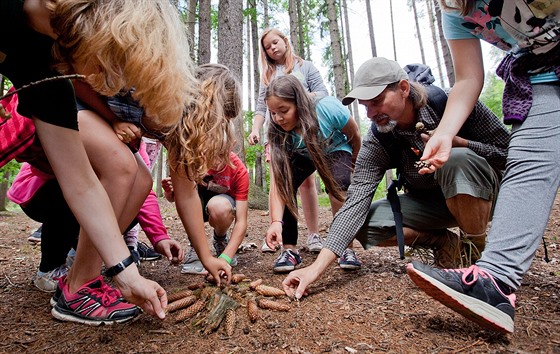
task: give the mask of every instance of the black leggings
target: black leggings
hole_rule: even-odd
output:
[[[59,185],[55,178],[46,182],[36,193],[29,203],[22,207],[23,211],[32,219],[43,224],[41,238],[41,259],[39,270],[43,272],[48,272],[66,263],[67,254],[71,248],[76,248],[80,227],[77,221],[65,200]]]
[[[349,152],[343,151],[336,151],[331,153],[327,154],[327,159],[329,163],[329,168],[335,180],[343,191],[347,190],[351,182],[352,164],[352,156]],[[295,153],[291,161],[291,168],[294,193],[296,193],[299,187],[316,169],[313,163],[310,159]],[[282,239],[283,244],[293,245],[297,245],[298,235],[298,225],[297,218],[291,214],[287,207],[284,207]]]

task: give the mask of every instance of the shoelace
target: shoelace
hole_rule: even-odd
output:
[[[68,273],[68,268],[65,266],[67,265],[62,265],[54,270],[52,274],[52,276],[53,280],[57,280],[64,276]]]
[[[308,238],[308,242],[309,244],[322,243],[322,241],[319,235],[320,234],[315,233],[314,234],[310,234]]]
[[[353,262],[357,262],[357,258],[355,254],[352,250],[346,250],[343,257],[346,261]]]
[[[199,260],[198,256],[196,253],[196,252],[192,246],[191,247],[187,255],[187,257],[185,263],[190,263]]]
[[[449,272],[453,272],[462,274],[461,276],[462,282],[466,285],[471,285],[475,283],[478,279],[479,275],[485,278],[492,278],[486,271],[482,270],[475,264],[468,268],[452,269],[444,269],[444,271]],[[470,282],[467,278],[472,275]]]
[[[103,283],[100,288],[96,288],[92,289],[92,292],[99,297],[100,300],[103,306],[108,306],[110,305],[119,299],[122,295],[119,290],[114,288],[110,286],[105,283]]]
[[[292,252],[291,250],[287,250],[283,252],[282,253],[278,259],[278,262],[286,262],[292,254]],[[295,255],[294,258],[296,258]]]

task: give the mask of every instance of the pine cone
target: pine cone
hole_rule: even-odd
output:
[[[190,290],[195,290],[200,289],[205,287],[205,284],[201,282],[197,283],[196,283],[188,285],[187,288]]]
[[[205,308],[205,303],[203,300],[199,300],[189,307],[178,312],[176,318],[175,317],[176,322],[181,322],[192,317],[193,317]]]
[[[257,286],[261,285],[263,281],[262,279],[258,279],[254,281],[249,284],[250,289],[255,290]]]
[[[171,303],[186,297],[192,295],[193,295],[193,291],[189,290],[182,290],[184,291],[179,291],[168,295],[168,302]]]
[[[277,288],[264,285],[260,284],[262,285],[259,285],[255,288],[256,292],[260,294],[265,296],[280,297],[286,296],[285,292],[282,290]]]
[[[280,303],[272,300],[266,299],[259,299],[258,302],[258,306],[264,309],[269,309],[277,311],[289,311],[290,307],[288,304]]]
[[[240,274],[233,274],[231,280],[231,281],[233,284],[237,284],[246,278],[247,277],[243,274],[239,273]]]
[[[227,335],[231,337],[234,333],[236,321],[236,315],[234,310],[229,308],[226,312],[225,317],[225,330]]]
[[[247,307],[248,317],[251,323],[255,323],[258,318],[258,307],[256,302],[254,302],[256,301],[252,299],[247,301]]]
[[[195,303],[197,299],[198,298],[194,295],[190,295],[188,296],[183,298],[179,300],[172,302],[168,305],[167,310],[168,313],[173,312],[191,305]]]

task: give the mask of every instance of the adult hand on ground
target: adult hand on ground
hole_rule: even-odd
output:
[[[161,319],[165,319],[165,314],[164,310],[167,306],[167,298],[166,291],[157,283],[141,276],[138,272],[138,270],[135,265],[131,265],[113,278],[118,288],[121,292],[125,300],[142,308],[147,313],[153,316],[156,316]]]
[[[319,277],[320,273],[311,266],[306,267],[298,269],[291,272],[287,276],[282,283],[283,289],[289,297],[294,298],[298,300],[303,296],[308,294],[307,287],[312,283]]]

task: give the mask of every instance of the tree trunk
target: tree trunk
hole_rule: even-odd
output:
[[[342,0],[342,10],[344,15],[345,31],[347,47],[347,57],[348,69],[350,80],[350,86],[353,87],[354,81],[354,67],[353,54],[351,40],[347,2],[346,0]],[[357,101],[355,99],[350,107],[352,107],[351,112],[353,112],[353,116],[358,125],[358,129],[361,127]]]
[[[335,0],[327,0],[327,10],[329,29],[331,40],[331,44],[333,65],[333,69],[335,86],[336,95],[339,99],[346,95],[344,84],[344,69],[341,46],[341,41],[337,18],[337,6]]]
[[[299,45],[298,36],[298,32],[297,23],[298,25],[297,16],[297,9],[296,0],[289,0],[288,3],[289,25],[290,25],[290,40],[295,54],[301,56]]]
[[[195,32],[196,16],[197,0],[189,0],[187,6],[187,13],[186,22],[188,33],[188,38],[190,51],[190,55],[193,61],[196,59],[195,50],[196,46],[195,45],[195,35],[194,37]]]
[[[390,17],[391,27],[392,39],[394,56],[393,60],[397,61],[396,42],[394,24],[393,13],[392,0],[389,0],[390,10]]]
[[[199,23],[198,28],[199,32],[198,41],[198,64],[200,65],[210,63],[211,57],[211,0],[199,0]]]
[[[420,50],[421,58],[423,64],[426,64],[425,54],[424,51],[422,39],[420,26],[419,23],[419,18],[416,5],[416,1],[415,0],[411,0],[411,8],[412,6],[414,16],[417,35]]]
[[[370,0],[366,0],[366,8],[370,38],[371,52],[372,50],[372,57],[377,57],[377,54],[375,40],[373,22],[372,16],[372,12]]]
[[[9,179],[11,174],[9,171],[5,171],[3,175],[3,179],[1,183],[0,184],[0,211],[6,211],[7,209],[7,193],[9,186]]]
[[[264,29],[269,28],[269,11],[268,0],[262,0],[263,12],[263,27],[266,28]]]
[[[218,11],[218,62],[228,67],[242,83],[243,47],[243,4],[242,0],[219,0]],[[234,149],[242,161],[245,162],[244,143],[244,129],[242,117],[236,117],[233,121],[235,128],[235,133],[236,145]]]
[[[439,40],[442,50],[442,54],[449,84],[449,87],[453,87],[455,82],[454,69],[451,54],[446,40],[443,34],[441,12],[437,0],[432,0],[434,7],[436,20],[439,36]]]
[[[432,0],[426,0],[428,17],[430,26],[436,59],[436,64],[440,79],[440,86],[444,88],[444,80],[442,67],[440,54],[438,44],[438,39],[435,26],[434,9],[432,5]]]
[[[302,11],[302,6],[301,1],[296,1],[297,26],[298,32],[298,52],[301,57],[309,59],[310,56],[308,52],[306,55],[304,41],[305,37],[304,32],[303,26],[304,28],[304,21]]]

